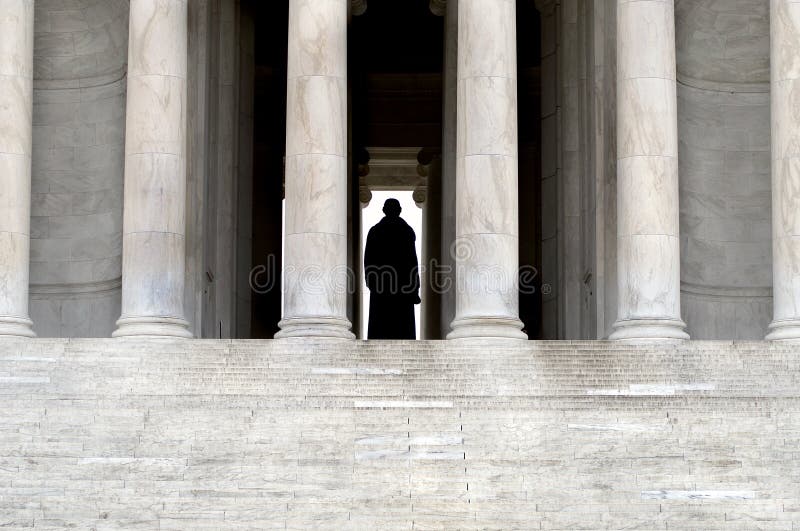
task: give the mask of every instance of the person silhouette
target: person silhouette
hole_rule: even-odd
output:
[[[385,217],[369,230],[364,256],[365,280],[370,293],[368,339],[416,339],[416,330],[414,305],[421,302],[419,294],[420,283],[415,243],[416,237],[414,230],[400,216],[402,209],[398,200],[391,197],[385,201],[383,208]]]

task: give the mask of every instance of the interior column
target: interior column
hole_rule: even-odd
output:
[[[440,277],[442,242],[442,159],[440,151],[422,149],[418,155],[418,173],[425,178],[425,187],[422,206],[422,224],[424,237],[421,248],[422,254],[420,258],[421,296],[421,308],[420,339],[439,340],[443,338],[441,322],[442,290],[440,286]],[[417,190],[413,197],[417,200]]]
[[[29,282],[31,174],[34,28],[34,0],[0,0],[0,336],[12,336],[33,337],[32,322],[29,317]]]
[[[800,340],[800,115],[797,110],[800,106],[800,3],[796,0],[772,0],[770,12],[771,56],[771,146],[773,261],[773,296],[774,314],[767,340]]]
[[[347,315],[347,22],[348,0],[290,0],[289,18],[286,157],[285,167],[286,185],[284,292],[284,312],[276,338],[293,337],[317,337],[354,338]]]
[[[458,56],[456,241],[454,247],[456,263],[456,315],[448,339],[492,337],[527,339],[518,316],[518,240],[517,157],[516,0],[460,0],[458,8]]]
[[[444,24],[443,96],[442,139],[441,190],[441,247],[440,251],[441,267],[437,275],[440,283],[440,337],[445,337],[450,330],[450,325],[455,317],[456,298],[455,291],[455,259],[452,248],[456,238],[456,210],[457,124],[458,74],[457,70],[458,58],[458,0],[450,0],[445,3]]]
[[[130,0],[130,7],[123,234],[122,293],[122,312],[114,337],[135,336],[192,337],[183,313],[185,273],[186,129],[187,77],[187,0]]]
[[[618,316],[611,339],[625,340],[650,339],[688,339],[680,313],[679,193],[674,0],[618,0],[617,53],[617,110]]]

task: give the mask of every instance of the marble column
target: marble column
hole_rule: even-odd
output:
[[[354,338],[347,315],[347,97],[347,32],[348,0],[290,0],[289,25],[287,100],[285,242],[284,281],[284,312],[276,338],[295,337],[311,337]]]
[[[680,312],[679,194],[674,0],[617,0],[617,103],[618,315],[611,338],[621,340],[669,340],[688,339]]]
[[[28,311],[30,232],[33,68],[34,0],[0,0],[0,336],[34,337]]]
[[[185,273],[186,127],[187,75],[187,0],[130,0],[130,7],[123,232],[122,313],[113,336],[192,337],[183,313]]]
[[[800,3],[796,0],[771,0],[770,10],[771,58],[771,141],[773,264],[773,318],[767,340],[800,340],[800,110],[800,20]]]
[[[424,237],[422,244],[421,268],[420,273],[422,285],[421,290],[421,314],[420,339],[439,340],[443,338],[441,320],[442,290],[439,285],[441,280],[442,248],[442,162],[441,153],[434,150],[422,149],[418,156],[418,173],[425,178],[425,189],[421,195],[424,199],[422,217],[422,222]],[[417,199],[417,190],[413,197]]]
[[[445,3],[444,23],[443,94],[441,188],[441,225],[440,229],[441,241],[440,245],[441,269],[438,276],[440,296],[440,337],[446,337],[450,330],[450,325],[455,317],[456,310],[455,269],[455,258],[452,253],[456,235],[456,190],[457,146],[458,52],[458,0],[450,0]]]
[[[495,337],[502,338],[527,339],[518,316],[518,215],[517,186],[518,162],[516,50],[516,0],[460,0],[458,8],[458,57],[456,235],[454,250],[456,261],[456,315],[448,339]]]

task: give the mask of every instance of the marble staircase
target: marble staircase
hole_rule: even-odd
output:
[[[674,345],[569,342],[457,341],[453,342],[65,340],[0,341],[0,527],[18,529],[668,529],[800,529],[800,346],[754,342],[690,342]]]

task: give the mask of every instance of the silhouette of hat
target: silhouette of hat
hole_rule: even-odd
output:
[[[383,212],[388,216],[399,216],[402,211],[402,208],[399,201],[394,198],[390,198],[385,201],[383,208]]]

